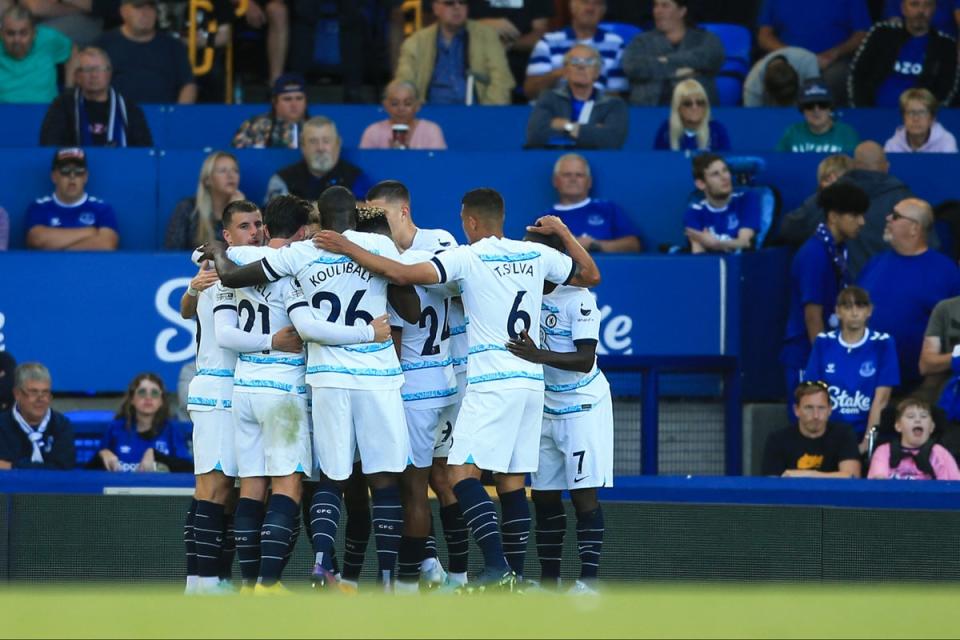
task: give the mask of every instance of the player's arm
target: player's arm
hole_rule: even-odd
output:
[[[240,329],[238,325],[239,317],[235,306],[228,304],[215,306],[214,315],[214,330],[216,342],[219,347],[232,350],[238,353],[250,353],[271,350],[299,353],[303,347],[303,343],[294,327],[290,326],[285,327],[270,335],[264,335],[246,332]]]
[[[389,284],[387,290],[388,301],[398,315],[405,321],[412,324],[418,322],[421,314],[420,300],[413,286],[409,285],[401,286],[402,285]]]
[[[506,344],[507,349],[514,355],[530,362],[541,364],[564,370],[587,373],[591,371],[595,362],[597,341],[593,340],[575,340],[576,351],[563,353],[539,348],[529,336],[527,330],[522,330],[518,338],[510,341]]]
[[[201,259],[208,259],[213,260],[217,271],[224,286],[235,289],[267,283],[271,281],[267,274],[268,267],[263,260],[241,266],[237,265],[227,257],[225,245],[220,242],[212,241],[203,245],[199,250]]]
[[[344,236],[334,231],[325,230],[314,236],[313,241],[316,247],[351,258],[355,262],[369,271],[385,278],[398,285],[420,284],[424,285],[435,284],[441,281],[437,270],[431,263],[427,262],[408,265],[380,256],[371,253],[354,243]]]
[[[180,305],[180,314],[183,319],[191,319],[196,315],[199,293],[210,287],[218,281],[218,275],[214,269],[209,268],[205,261],[196,276],[190,281],[189,286],[181,298]]]
[[[294,308],[288,308],[288,315],[301,338],[305,341],[331,345],[341,345],[374,342],[385,342],[390,336],[390,328],[387,314],[377,317],[368,325],[349,326],[336,324],[316,318],[309,306],[299,306]]]
[[[575,263],[573,274],[565,284],[587,288],[598,285],[601,279],[599,269],[587,250],[583,247],[558,216],[543,216],[537,220],[535,225],[527,227],[527,231],[548,235],[553,234],[560,238],[564,246],[565,251]]]

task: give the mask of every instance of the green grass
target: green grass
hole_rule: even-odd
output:
[[[0,638],[14,637],[253,638],[426,637],[478,638],[713,637],[802,637],[911,638],[958,637],[960,630],[954,615],[960,594],[957,586],[741,586],[650,585],[626,589],[611,589],[599,598],[546,595],[465,597],[436,595],[398,597],[368,594],[352,597],[297,590],[290,597],[254,597],[188,598],[169,588],[129,586],[113,588],[90,586],[35,588],[5,588],[0,591]]]

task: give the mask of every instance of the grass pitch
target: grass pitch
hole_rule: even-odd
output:
[[[288,597],[250,597],[186,598],[173,588],[129,586],[114,588],[83,586],[39,588],[8,587],[0,590],[0,638],[291,638],[391,637],[514,638],[698,637],[713,638],[747,637],[808,638],[927,638],[960,636],[955,617],[960,588],[953,586],[914,587],[824,586],[649,585],[635,588],[609,589],[600,597],[571,597],[562,595],[486,596],[462,597],[430,594],[404,597],[363,594],[354,597],[313,593],[298,588]]]

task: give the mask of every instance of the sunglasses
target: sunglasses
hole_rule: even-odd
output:
[[[136,391],[136,396],[140,398],[144,398],[148,397],[155,398],[161,398],[161,393],[159,389],[150,389],[138,388]]]
[[[831,107],[830,103],[826,102],[816,102],[814,103],[810,103],[803,106],[804,111],[808,110],[821,109],[819,110],[829,111]]]
[[[891,220],[896,221],[902,219],[908,220],[917,224],[922,224],[917,220],[906,215],[901,214],[895,210],[890,212]]]
[[[58,168],[58,174],[65,177],[82,176],[87,174],[87,168],[75,166],[71,167],[62,167]]]
[[[828,392],[829,388],[828,383],[818,380],[814,381],[804,381],[799,384],[799,388],[818,388]]]
[[[685,99],[680,102],[680,107],[690,108],[695,106],[702,108],[706,108],[707,104],[706,99],[702,98],[698,98],[696,99]]]

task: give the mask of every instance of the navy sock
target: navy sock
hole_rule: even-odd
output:
[[[228,580],[232,579],[232,568],[236,552],[235,535],[235,519],[234,514],[224,514],[223,542],[218,574],[219,578],[223,580]]]
[[[524,488],[500,495],[502,522],[501,526],[504,554],[511,568],[519,576],[523,575],[531,522],[529,505]]]
[[[403,514],[398,486],[379,489],[373,489],[371,493],[372,513],[372,520],[378,559],[379,581],[388,582],[393,578],[401,536]]]
[[[217,577],[219,573],[219,566],[222,548],[224,519],[224,506],[207,501],[197,501],[197,506],[194,519],[194,532],[198,573],[199,577]]]
[[[581,513],[577,513],[577,533],[578,547],[581,564],[581,579],[596,579],[598,575],[604,532],[604,521],[602,509],[599,505],[595,510]]]
[[[260,535],[265,513],[264,504],[260,501],[248,498],[239,498],[234,516],[234,525],[237,554],[239,558],[239,566],[242,579],[246,584],[253,584],[259,575],[260,561]]]
[[[426,538],[424,558],[438,558],[437,547],[437,540],[435,536],[434,523],[433,515],[431,510],[430,518],[431,522],[430,531],[428,537]]]
[[[259,581],[266,586],[270,586],[277,582],[280,578],[285,558],[289,550],[295,522],[299,506],[294,500],[287,496],[274,493],[269,499],[261,531],[261,560]]]
[[[497,523],[497,515],[493,504],[480,481],[472,477],[458,482],[453,488],[461,508],[464,520],[473,536],[483,553],[486,568],[505,571],[510,567],[505,558],[501,537]]]
[[[563,503],[559,501],[538,502],[534,501],[536,516],[536,544],[538,557],[541,568],[541,581],[547,586],[556,586],[560,578],[561,563],[563,542],[566,530],[566,513]]]
[[[397,564],[397,578],[399,582],[416,583],[419,581],[420,571],[420,567],[425,555],[426,538],[421,537],[417,538],[402,536],[399,543],[399,550]]]
[[[283,562],[281,570],[281,575],[292,557],[298,540],[300,535],[301,525],[301,517],[299,511],[295,517],[293,528],[288,550]]]
[[[466,573],[468,569],[469,531],[463,519],[459,503],[454,503],[440,508],[440,514],[444,537],[447,546],[449,563],[448,570],[454,573]]]
[[[186,571],[187,575],[192,576],[198,575],[196,552],[194,533],[194,524],[197,500],[192,498],[186,517],[183,530],[183,536],[185,549]]]
[[[357,582],[361,573],[372,527],[371,516],[368,508],[348,510],[345,531],[345,539],[343,561],[343,569],[342,578]]]
[[[333,571],[332,553],[339,524],[341,509],[341,490],[338,485],[328,481],[321,482],[314,494],[310,510],[310,521],[311,543],[315,554],[319,554],[319,561],[324,568]]]

